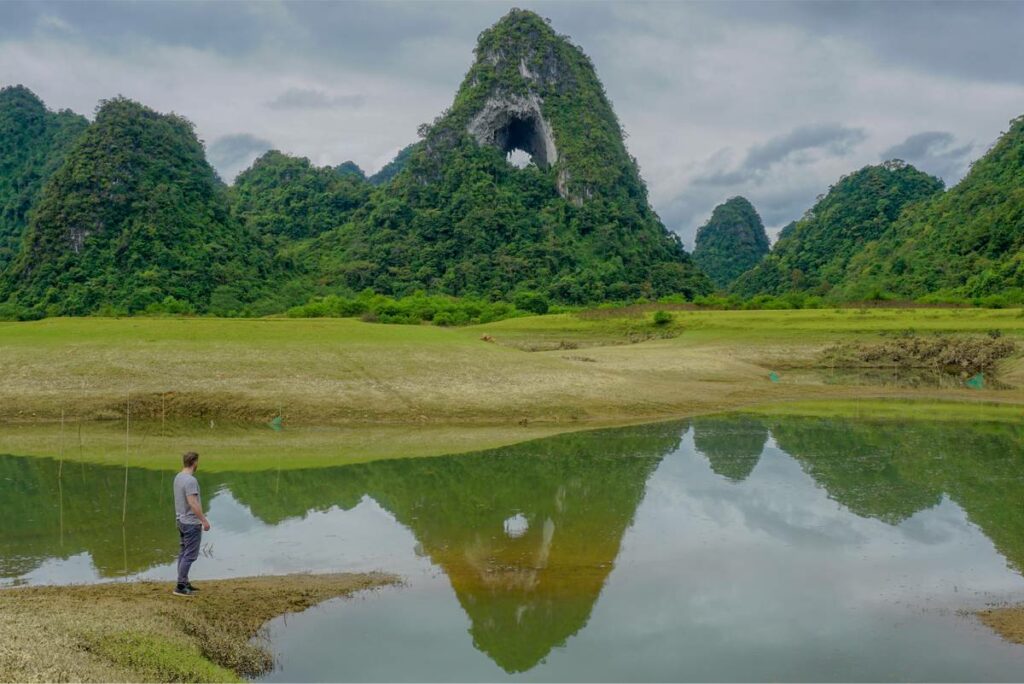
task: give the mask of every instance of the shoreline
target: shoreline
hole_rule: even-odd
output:
[[[841,395],[834,398],[800,399],[676,415],[640,417],[609,421],[582,421],[558,424],[379,424],[290,426],[276,433],[264,424],[194,421],[134,421],[126,456],[124,421],[64,421],[63,430],[60,421],[0,423],[0,453],[22,457],[45,458],[98,465],[135,467],[153,470],[177,470],[179,453],[184,447],[209,455],[203,467],[206,472],[241,472],[271,469],[298,469],[341,466],[382,460],[460,455],[500,448],[565,434],[689,420],[712,415],[739,414],[769,418],[790,416],[844,419],[1021,424],[1024,419],[1024,405],[1013,401],[995,402],[980,396],[945,398],[898,395],[878,398],[875,392],[859,399]]]
[[[170,583],[149,581],[0,588],[0,681],[241,681],[272,670],[274,660],[265,643],[254,642],[269,621],[281,615],[300,612],[332,598],[351,597],[354,593],[401,583],[397,577],[381,573],[321,575],[293,574],[204,581],[200,594],[185,598],[172,595]]]

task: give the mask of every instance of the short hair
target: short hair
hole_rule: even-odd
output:
[[[191,467],[197,462],[199,458],[199,453],[189,451],[183,455],[183,463],[186,468]]]

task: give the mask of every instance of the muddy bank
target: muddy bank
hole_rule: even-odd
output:
[[[0,589],[0,681],[236,681],[264,673],[274,665],[266,645],[254,641],[268,620],[283,614],[301,611],[328,599],[398,582],[392,575],[371,574],[296,575],[236,579],[204,582],[198,595],[186,598],[174,596],[168,583],[140,582],[91,585]]]

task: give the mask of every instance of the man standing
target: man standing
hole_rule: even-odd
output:
[[[198,556],[201,542],[202,532],[210,530],[210,523],[203,514],[198,481],[194,476],[198,466],[199,455],[193,451],[183,454],[183,469],[174,478],[173,485],[176,519],[181,544],[177,567],[178,574],[176,586],[173,593],[180,596],[187,596],[199,590],[189,583],[189,569]]]

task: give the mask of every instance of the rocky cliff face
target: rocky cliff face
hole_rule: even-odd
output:
[[[551,126],[543,114],[540,98],[535,93],[525,97],[520,95],[494,95],[487,100],[484,106],[473,118],[466,128],[478,143],[498,147],[507,153],[518,148],[530,154],[536,164],[544,169],[558,162],[558,152]]]
[[[529,11],[515,9],[494,26],[481,34],[476,51],[476,60],[468,72],[451,108],[424,130],[428,148],[440,157],[465,133],[479,144],[493,146],[507,153],[517,149],[528,153],[540,168],[553,168],[558,193],[577,206],[597,195],[614,195],[623,191],[638,195],[646,204],[646,194],[635,163],[623,144],[622,130],[588,57],[566,37],[558,35],[544,19]]]

